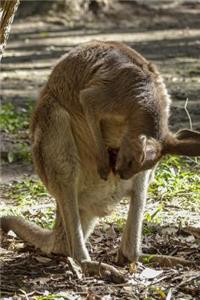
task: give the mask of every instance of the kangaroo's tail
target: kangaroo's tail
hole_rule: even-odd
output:
[[[0,227],[3,231],[7,233],[10,229],[11,230],[18,236],[25,241],[42,250],[43,252],[48,253],[52,252],[52,250],[54,242],[54,231],[52,230],[44,229],[37,225],[25,220],[21,217],[17,216],[4,216],[0,218]]]

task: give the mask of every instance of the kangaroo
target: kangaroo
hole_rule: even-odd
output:
[[[43,229],[19,217],[7,216],[1,218],[1,228],[6,232],[12,230],[20,237],[46,253],[55,253],[73,257],[81,264],[85,272],[98,273],[98,262],[91,261],[85,242],[92,232],[98,219],[111,213],[115,207],[124,196],[130,196],[130,207],[118,254],[118,261],[123,264],[127,261],[136,262],[140,254],[140,244],[143,215],[148,187],[154,169],[161,158],[167,154],[171,154],[195,156],[200,155],[200,133],[188,129],[181,130],[174,134],[169,131],[168,124],[170,99],[162,78],[156,67],[137,52],[122,43],[114,42],[93,41],[77,47],[63,57],[54,68],[45,86],[42,91],[33,114],[31,127],[32,137],[32,155],[36,171],[49,192],[56,200],[57,205],[55,226],[52,230]],[[113,275],[114,281],[119,281],[115,267],[102,264],[100,273]]]

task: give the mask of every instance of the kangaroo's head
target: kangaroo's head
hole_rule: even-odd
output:
[[[117,164],[117,160],[119,153],[119,149],[109,149],[110,164],[111,168],[114,173],[118,173],[122,179],[128,179],[139,172],[153,168],[165,155],[177,155],[196,156],[200,156],[200,132],[195,131],[187,129],[183,129],[174,134],[168,133],[166,137],[161,141],[156,140],[145,136],[141,136],[140,140],[141,142],[140,147],[141,151],[138,155],[134,156],[139,158],[135,159],[128,164],[125,169],[123,166],[119,172]]]

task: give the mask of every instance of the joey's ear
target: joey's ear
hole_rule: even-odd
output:
[[[191,156],[199,156],[200,154],[200,132],[185,129],[177,132],[174,136],[170,135],[167,139],[163,145],[163,154],[173,154]]]

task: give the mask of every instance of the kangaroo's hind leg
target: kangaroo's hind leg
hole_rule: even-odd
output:
[[[66,243],[65,247],[67,255],[71,256],[79,261],[85,273],[100,275],[104,278],[118,282],[124,281],[123,276],[113,267],[106,264],[100,264],[97,262],[90,260],[90,257],[85,245],[85,241],[93,228],[95,222],[95,216],[89,215],[85,212],[79,210],[78,201],[78,188],[79,178],[81,170],[81,166],[79,162],[79,151],[82,149],[77,149],[70,122],[70,116],[62,107],[56,107],[51,113],[47,121],[46,133],[41,139],[40,148],[42,152],[41,155],[43,162],[43,168],[39,167],[41,170],[44,169],[46,185],[50,193],[55,197],[59,214],[61,218],[57,220],[63,224],[66,239]],[[61,237],[62,231],[62,225],[58,225],[57,232]],[[38,160],[40,164],[42,160]]]
[[[33,145],[33,155],[36,167],[49,192],[55,197],[59,214],[61,218],[60,222],[62,223],[66,239],[66,244],[65,246],[66,254],[71,256],[79,261],[85,260],[89,260],[89,255],[85,245],[79,212],[78,201],[78,184],[80,168],[79,165],[79,158],[70,123],[70,116],[66,110],[54,103],[53,107],[45,106],[42,111],[47,110],[45,115],[49,115],[41,127],[40,139],[35,138],[35,142]],[[35,132],[37,132],[37,124],[36,126]],[[44,170],[41,173],[40,170]]]
[[[86,242],[90,235],[93,231],[97,221],[97,217],[93,215],[86,210],[81,209],[80,211],[80,215],[82,227],[83,231],[84,239]]]

